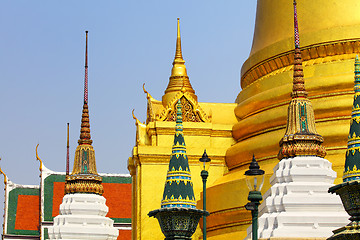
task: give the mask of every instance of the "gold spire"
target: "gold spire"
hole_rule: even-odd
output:
[[[323,141],[323,137],[317,133],[315,126],[314,112],[310,101],[307,97],[307,93],[305,89],[301,52],[300,48],[297,15],[296,1],[294,0],[294,32],[295,46],[294,61],[293,84],[293,90],[291,94],[292,98],[288,108],[288,115],[286,131],[284,136],[280,141],[280,150],[278,154],[279,161],[280,159],[298,156],[314,156],[325,157],[326,153],[325,147],[321,145]]]
[[[93,193],[101,195],[103,194],[103,186],[101,185],[102,179],[97,173],[95,157],[95,152],[93,148],[92,143],[90,132],[89,112],[88,107],[88,82],[87,39],[87,30],[86,33],[86,43],[85,64],[84,99],[81,124],[80,137],[78,141],[78,145],[75,152],[75,156],[73,170],[71,174],[66,176],[65,190],[65,194],[74,193]]]
[[[179,66],[176,66],[181,70],[177,72],[176,72],[174,68],[172,70],[172,76],[180,76],[184,75],[187,76],[186,68],[184,64],[185,62],[182,55],[181,43],[180,26],[180,21],[178,17],[177,19],[177,35],[176,48],[175,57],[173,62],[174,67],[175,65],[175,64],[179,64]]]
[[[181,44],[180,25],[180,21],[178,17],[177,22],[177,34],[176,47],[175,56],[171,73],[171,75],[169,79],[169,83],[162,98],[163,105],[166,106],[178,92],[182,90],[191,94],[191,96],[197,101],[197,95],[196,97],[195,92],[190,83],[185,64],[182,54]]]

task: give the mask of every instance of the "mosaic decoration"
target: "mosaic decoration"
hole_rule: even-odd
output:
[[[80,135],[80,139],[78,141],[78,145],[75,152],[74,166],[71,174],[66,176],[65,190],[65,194],[74,193],[93,193],[101,195],[103,194],[103,186],[101,185],[102,179],[97,173],[95,157],[95,152],[92,146],[92,142],[90,132],[90,126],[88,104],[88,81],[87,68],[88,70],[87,61],[87,36],[88,32],[86,30],[86,43],[85,66],[84,95],[84,101],[82,115]]]
[[[183,96],[180,100],[183,107],[182,108],[182,121],[185,122],[203,122],[200,117],[198,112],[194,111],[194,108],[188,100]],[[175,109],[171,111],[170,111],[167,116],[165,121],[175,121],[176,119],[176,113]]]
[[[354,180],[360,180],[360,122],[359,124],[360,116],[360,107],[359,109],[360,101],[360,62],[357,55],[356,57],[355,62],[355,72],[354,91],[355,91],[353,103],[351,119],[350,128],[348,139],[348,147],[346,153],[345,167],[343,177],[343,181],[346,182]]]
[[[187,92],[183,93],[184,92],[178,92],[175,96],[162,111],[159,115],[156,116],[155,120],[158,121],[176,121],[176,105],[179,99],[180,99],[181,102],[183,107],[182,108],[182,121],[185,122],[211,122],[211,116],[208,116],[199,105],[197,101]]]
[[[177,107],[177,114],[175,132],[174,141],[172,149],[172,154],[170,159],[164,191],[163,196],[161,203],[161,208],[170,208],[174,207],[191,208],[196,208],[196,204],[193,189],[193,184],[191,179],[191,175],[188,162],[188,158],[186,152],[186,147],[183,134],[182,117],[182,105],[180,100],[178,100]]]
[[[346,211],[351,217],[349,219],[351,222],[347,225],[333,231],[334,235],[326,240],[359,240],[360,238],[360,188],[359,181],[345,181],[342,183],[334,186],[329,189],[329,193],[335,193],[340,196],[341,200]]]
[[[172,149],[172,153],[169,164],[162,201],[161,202],[161,208],[156,210],[150,211],[148,214],[149,217],[155,217],[158,221],[166,240],[190,240],[196,229],[199,221],[202,216],[208,216],[209,212],[197,209],[193,189],[193,184],[191,180],[191,176],[183,133],[182,118],[182,106],[179,98],[177,105],[177,114],[174,141]]]
[[[296,1],[294,1],[294,27],[295,45],[294,62],[293,85],[293,89],[291,95],[291,100],[288,109],[288,116],[286,130],[284,137],[279,141],[280,149],[278,155],[279,160],[286,158],[298,156],[312,156],[325,157],[326,153],[325,147],[321,146],[323,141],[323,137],[317,133],[315,126],[314,112],[310,101],[307,97],[307,92],[305,89],[305,85],[301,55],[297,17]]]

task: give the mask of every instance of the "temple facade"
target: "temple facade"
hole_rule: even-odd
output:
[[[90,199],[106,197],[108,210],[102,205],[100,225],[112,225],[119,233],[117,239],[131,239],[135,240],[164,239],[156,219],[148,217],[149,212],[158,208],[162,199],[172,145],[174,141],[177,101],[182,102],[181,115],[188,162],[196,208],[202,209],[202,181],[200,175],[199,161],[205,148],[212,161],[209,171],[207,194],[207,210],[211,213],[207,220],[207,232],[209,240],[245,239],[252,215],[245,209],[248,193],[244,174],[254,154],[265,173],[265,184],[262,190],[264,197],[270,197],[269,201],[264,203],[262,210],[264,214],[275,205],[271,201],[271,184],[277,192],[277,185],[282,179],[276,175],[278,170],[282,175],[287,162],[299,162],[297,158],[304,155],[321,166],[323,175],[316,173],[311,176],[326,178],[326,187],[342,182],[353,98],[353,64],[356,55],[360,53],[360,3],[352,0],[302,0],[298,2],[299,29],[302,44],[294,48],[293,15],[293,0],[258,0],[254,37],[249,57],[242,66],[240,80],[241,90],[233,103],[215,103],[201,102],[192,86],[186,68],[186,49],[181,48],[180,21],[177,22],[177,35],[175,43],[175,55],[168,81],[164,79],[164,95],[154,97],[143,87],[147,111],[146,119],[142,123],[132,111],[136,129],[136,143],[128,160],[129,175],[97,173],[88,119],[87,98],[85,94],[83,117],[79,143],[72,174],[49,171],[41,162],[41,181],[39,186],[20,185],[12,183],[5,175],[5,207],[3,237],[7,239],[57,239],[61,230],[52,228],[55,216],[67,215],[65,207],[59,210],[65,192],[68,196],[86,194]],[[294,145],[290,136],[294,133],[288,123],[296,116],[301,131],[305,129],[302,138],[310,137],[310,146],[298,154],[293,154]],[[300,55],[305,82],[293,81],[301,75],[295,76],[294,71],[299,73],[299,65],[294,64]],[[194,240],[202,239],[201,223],[193,236]],[[296,104],[303,106],[292,111],[288,106],[297,97]],[[117,234],[113,230],[108,239],[115,238]],[[56,223],[59,228],[63,220],[60,216]],[[354,170],[348,160],[349,168],[347,174]],[[326,200],[326,194],[323,187],[321,194]],[[313,194],[313,190],[306,189],[306,194]],[[333,200],[334,205],[339,206],[339,201]],[[305,172],[300,172],[300,177],[304,178]],[[304,210],[300,203],[299,212]],[[301,181],[302,187],[308,187]],[[271,236],[264,233],[264,238]],[[263,230],[267,230],[264,223]],[[293,86],[299,83],[298,88]]]
[[[179,31],[175,56],[169,82],[164,81],[165,92],[161,100],[156,100],[144,89],[147,100],[147,119],[142,123],[134,116],[136,127],[136,145],[128,162],[128,167],[133,180],[133,228],[133,239],[146,239],[149,233],[157,238],[161,238],[161,233],[156,221],[145,217],[147,212],[156,208],[155,204],[161,200],[162,186],[156,183],[162,182],[166,175],[167,158],[170,154],[170,140],[173,133],[175,106],[177,99],[181,99],[184,106],[189,106],[183,115],[185,139],[188,147],[189,163],[193,177],[195,197],[199,199],[197,207],[201,209],[201,188],[200,169],[196,166],[202,152],[206,148],[209,156],[213,160],[209,173],[207,193],[207,209],[210,213],[207,224],[208,239],[218,240],[232,238],[243,239],[247,235],[246,230],[251,222],[251,214],[243,207],[247,202],[248,190],[246,186],[244,174],[254,154],[256,155],[260,166],[266,173],[263,194],[270,188],[270,178],[273,174],[273,169],[279,161],[278,156],[280,150],[279,141],[285,136],[288,110],[293,85],[294,53],[293,12],[293,1],[285,0],[274,1],[258,0],[253,44],[249,57],[241,68],[241,90],[234,103],[203,103],[198,99],[187,75],[181,51]],[[327,153],[326,157],[336,174],[335,185],[341,181],[344,167],[344,154],[346,150],[353,95],[353,60],[360,51],[360,4],[349,0],[339,2],[335,0],[325,1],[302,0],[298,2],[299,29],[302,41],[299,50],[302,56],[305,86],[314,111],[314,119],[317,133],[323,140],[322,145]],[[199,228],[194,239],[201,238],[201,228]],[[149,198],[150,193],[154,198]]]

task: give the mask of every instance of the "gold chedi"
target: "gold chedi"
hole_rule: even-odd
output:
[[[242,66],[241,73],[241,90],[236,99],[237,105],[234,110],[237,120],[232,129],[232,134],[236,143],[229,148],[226,153],[226,162],[229,172],[222,177],[216,180],[216,184],[208,188],[207,193],[208,209],[211,213],[208,219],[208,234],[212,240],[246,237],[246,230],[251,221],[251,216],[243,207],[247,202],[246,197],[248,193],[243,175],[254,152],[258,157],[259,165],[265,170],[267,179],[263,188],[263,194],[269,189],[269,179],[273,172],[274,166],[278,163],[279,145],[278,141],[287,135],[288,108],[293,85],[294,54],[293,20],[292,1],[286,0],[269,1],[265,0],[258,0],[253,42],[249,57]],[[337,178],[334,183],[340,183],[344,168],[343,156],[347,146],[347,140],[353,94],[353,59],[360,49],[360,3],[349,0],[340,1],[334,0],[300,0],[298,4],[299,26],[302,40],[300,49],[303,62],[303,70],[305,77],[307,97],[311,102],[314,112],[316,127],[316,133],[309,127],[309,131],[322,136],[327,158],[332,164],[333,170],[337,172]],[[318,137],[316,141],[314,148],[320,144],[322,138]],[[284,141],[282,146],[286,147],[288,142]]]
[[[66,176],[65,183],[65,194],[74,193],[93,193],[97,194],[102,195],[104,191],[102,184],[101,186],[102,179],[97,173],[95,157],[95,152],[93,148],[92,143],[90,132],[89,112],[88,107],[88,70],[87,53],[88,33],[86,30],[86,45],[85,68],[84,100],[82,115],[80,135],[80,139],[78,141],[78,145],[75,152],[75,156],[73,170],[71,174]]]

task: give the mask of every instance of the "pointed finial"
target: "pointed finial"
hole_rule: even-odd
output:
[[[295,44],[295,48],[300,48],[299,31],[298,27],[297,12],[297,5],[296,0],[293,1],[294,9],[294,32]]]
[[[86,43],[85,60],[85,73],[84,90],[84,103],[88,103],[88,31],[85,31],[86,35]]]
[[[185,64],[184,64],[185,62],[182,55],[181,41],[180,28],[180,20],[181,19],[177,18],[177,35],[176,46],[175,57],[173,62],[172,75],[170,76],[187,76],[187,73]]]
[[[180,27],[180,20],[181,19],[177,18],[177,37],[176,48],[175,59],[179,59],[183,60],[182,53],[181,44]]]
[[[299,31],[298,27],[297,10],[297,5],[296,0],[293,1],[294,9],[294,39],[295,45],[294,62],[293,83],[293,90],[291,94],[292,99],[293,98],[305,98],[307,97],[307,93],[305,89],[304,78],[302,62],[301,52],[300,48]]]
[[[66,175],[69,175],[69,123],[67,123],[67,148],[66,163]]]
[[[82,117],[81,124],[80,137],[79,144],[91,144],[92,142],[90,132],[89,112],[88,107],[88,31],[84,31],[86,32],[86,41],[85,62],[85,68],[84,89],[84,101]]]

